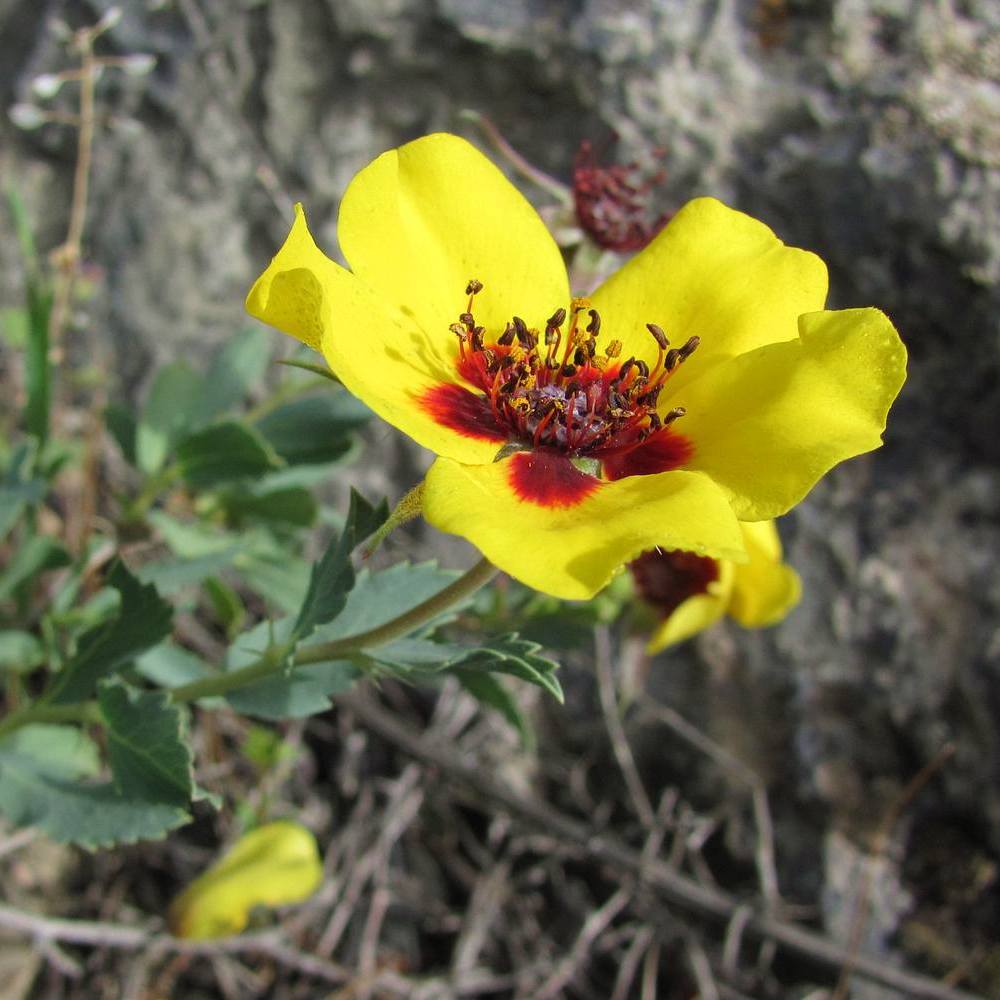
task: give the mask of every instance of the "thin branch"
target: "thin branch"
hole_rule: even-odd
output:
[[[614,837],[597,832],[584,823],[543,802],[517,792],[482,769],[462,762],[451,747],[440,745],[418,735],[368,699],[353,693],[338,697],[337,702],[342,708],[349,708],[364,725],[411,756],[440,769],[443,775],[467,785],[492,808],[502,807],[524,823],[571,843],[585,854],[620,871],[677,906],[716,920],[728,921],[742,903],[719,889],[705,886],[659,862],[649,862],[638,852]],[[752,910],[746,929],[760,939],[769,939],[837,973],[851,957],[845,949],[824,936],[782,920],[769,913]],[[865,978],[899,990],[910,997],[934,1000],[976,1000],[974,995],[945,986],[931,978],[890,966],[881,959],[860,954],[855,957],[855,972]]]
[[[655,813],[638,771],[621,719],[612,666],[612,648],[609,628],[605,624],[595,627],[595,668],[602,711],[614,754],[628,791],[640,820],[647,829],[654,825]]]

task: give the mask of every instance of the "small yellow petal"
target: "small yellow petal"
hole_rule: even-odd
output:
[[[719,594],[708,593],[691,596],[684,601],[655,628],[647,644],[647,652],[653,654],[685,640],[710,627],[724,616],[726,609],[726,596]]]
[[[499,568],[536,590],[566,599],[588,599],[601,589],[621,566],[644,551],[658,546],[738,559],[744,558],[739,527],[723,495],[706,476],[676,471],[605,482],[577,473],[561,455],[554,460],[539,452],[523,452],[489,465],[467,466],[440,457],[429,470],[425,483],[424,508],[426,520],[441,530],[465,537]],[[526,498],[539,485],[543,495]]]
[[[169,923],[172,933],[179,937],[191,939],[209,939],[238,933],[246,927],[250,911],[257,906],[280,906],[304,900],[314,892],[322,880],[322,867],[314,836],[301,825],[288,821],[277,821],[258,828],[246,834],[216,863],[184,890],[170,906]]]
[[[734,567],[732,592],[729,599],[728,613],[744,628],[759,628],[775,624],[784,618],[799,601],[801,594],[801,582],[795,570],[781,561],[781,544],[774,521],[742,522],[741,527],[749,559],[746,563]]]

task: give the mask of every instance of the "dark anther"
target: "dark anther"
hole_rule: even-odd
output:
[[[649,427],[652,432],[660,429],[662,425],[660,418],[656,412],[651,412],[649,415]]]
[[[574,364],[566,364],[562,366],[561,372],[563,376],[568,378],[573,376],[576,374],[577,368]]]
[[[681,357],[679,349],[670,349],[666,354],[664,361],[664,368],[668,373],[673,371],[677,366]]]
[[[559,338],[558,329],[550,325],[545,328],[544,341],[547,346],[549,346],[557,342]]]
[[[654,338],[661,350],[666,350],[669,345],[669,341],[661,327],[653,323],[647,323],[646,328]]]
[[[515,375],[502,385],[500,389],[501,393],[510,394],[517,385],[519,380],[516,375]]]
[[[537,345],[537,337],[522,324],[516,331],[516,335],[519,343],[526,349],[530,349]]]
[[[503,332],[497,340],[497,344],[501,346],[510,346],[513,342],[515,338],[515,328],[510,324],[508,324]]]
[[[636,365],[636,359],[633,357],[629,357],[622,365],[619,374],[619,382],[622,383],[626,380],[632,367]]]
[[[482,282],[476,279],[471,279],[468,283],[465,290],[465,295],[474,295],[479,293],[484,287]]]
[[[565,320],[566,316],[566,312],[565,308],[558,308],[547,321],[547,327],[554,328],[560,327]]]
[[[692,336],[680,349],[681,360],[686,360],[696,350],[700,343],[700,338],[697,336]]]
[[[460,315],[459,320],[471,331],[476,326],[474,317],[471,313],[465,312]]]
[[[476,327],[473,331],[470,339],[473,352],[474,351],[483,351],[484,343],[483,339],[485,331],[484,327]]]
[[[578,366],[584,366],[590,358],[584,346],[581,346],[576,349],[573,356],[574,363]]]
[[[595,337],[599,334],[601,322],[599,313],[594,309],[588,310],[590,318],[590,323],[586,326],[586,331]]]
[[[648,380],[649,374],[649,368],[647,364],[640,359],[637,359],[633,362],[638,369],[642,378]]]
[[[450,325],[449,329],[461,340],[465,340],[467,332],[466,328],[459,323],[455,323]]]
[[[593,359],[596,354],[596,340],[593,336],[582,344],[586,351],[589,359]]]
[[[524,334],[528,332],[527,325],[523,319],[517,316],[513,316],[512,321],[518,340],[521,341]]]
[[[657,385],[638,400],[640,404],[651,408],[655,406],[663,386],[661,384]]]
[[[666,414],[663,419],[663,424],[667,425],[679,418],[685,415],[686,411],[685,407],[675,407]]]

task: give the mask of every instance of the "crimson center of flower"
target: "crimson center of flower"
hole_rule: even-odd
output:
[[[476,296],[484,286],[476,279],[467,284],[468,306],[451,327],[459,342],[458,372],[480,391],[496,425],[506,431],[507,440],[535,448],[549,448],[573,457],[607,458],[631,450],[684,415],[684,407],[675,407],[661,417],[657,410],[657,401],[668,378],[696,349],[700,339],[692,336],[680,348],[671,348],[663,329],[651,322],[646,327],[658,346],[658,357],[654,367],[632,356],[619,363],[623,344],[611,338],[598,354],[601,318],[586,299],[574,299],[569,313],[560,307],[547,320],[543,331],[529,328],[523,319],[515,315],[500,335],[488,340],[486,328],[477,324],[473,310]]]

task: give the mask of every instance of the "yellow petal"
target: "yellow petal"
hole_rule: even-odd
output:
[[[734,567],[732,590],[729,600],[728,613],[743,627],[754,628],[772,625],[783,619],[798,602],[801,594],[801,582],[795,570],[781,561],[781,544],[774,521],[741,523],[744,540],[749,558],[748,562]]]
[[[623,341],[623,359],[632,354],[651,363],[656,357],[656,344],[645,328],[646,322],[660,325],[675,348],[694,335],[702,341],[694,355],[674,373],[663,396],[673,399],[687,382],[724,360],[765,345],[796,339],[798,315],[823,308],[827,290],[827,272],[823,261],[812,253],[784,245],[766,225],[711,198],[698,198],[683,207],[649,245],[608,280],[590,298],[601,314],[606,335]]]
[[[706,477],[681,471],[630,477],[613,482],[599,481],[577,471],[563,456],[537,451],[518,453],[502,461],[480,466],[468,466],[440,457],[429,470],[425,483],[424,508],[426,520],[441,530],[465,537],[499,568],[536,590],[566,599],[589,599],[609,581],[617,569],[640,553],[657,546],[743,560],[740,530],[722,493]]]
[[[323,353],[331,369],[352,392],[388,421],[434,452],[472,463],[491,461],[504,436],[484,431],[479,435],[442,424],[424,400],[428,393],[445,391],[441,386],[452,386],[451,391],[461,393],[452,357],[418,328],[413,318],[392,309],[354,276],[324,255],[312,240],[301,205],[296,207],[296,217],[286,242],[248,294],[246,306],[250,314],[294,336]]]
[[[688,411],[676,426],[693,445],[693,454],[684,467],[705,472],[728,493],[738,518],[755,522],[780,515],[802,499],[823,474],[843,460],[879,447],[889,408],[905,381],[906,351],[888,317],[873,308],[808,314],[799,318],[800,340],[765,346],[724,363],[688,385],[678,400]]]
[[[709,592],[692,596],[685,600],[655,628],[647,644],[647,651],[652,654],[690,638],[714,624],[725,614],[732,584],[732,564],[724,561],[720,566],[720,579],[709,585]]]
[[[246,834],[216,863],[184,890],[171,904],[169,922],[172,933],[179,937],[191,939],[209,939],[238,933],[246,927],[250,910],[257,906],[280,906],[303,900],[313,893],[322,880],[322,867],[314,836],[301,825],[287,821],[277,821],[258,828]]]
[[[535,210],[492,163],[468,142],[450,134],[433,134],[384,153],[355,177],[343,197],[337,230],[341,247],[353,271],[384,299],[413,315],[426,333],[455,351],[456,341],[448,328],[466,308],[464,289],[471,278],[485,284],[475,303],[476,320],[495,336],[516,313],[531,326],[540,326],[557,308],[569,305],[569,287],[561,252]]]

